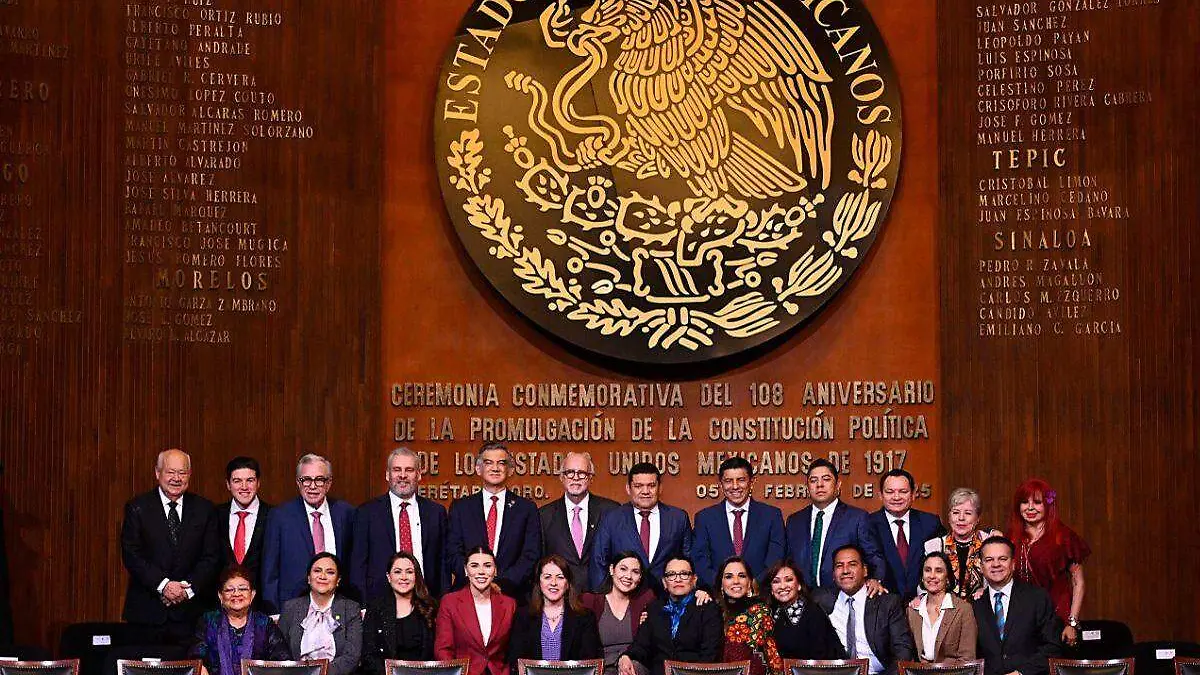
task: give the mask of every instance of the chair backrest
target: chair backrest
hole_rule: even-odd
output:
[[[784,675],[867,675],[869,666],[869,659],[828,660],[807,660],[785,659],[784,664]]]
[[[20,645],[5,645],[0,647],[0,660],[10,661],[47,661],[53,658],[52,654],[47,650],[38,646]]]
[[[67,625],[61,633],[58,652],[64,658],[76,658],[80,660],[80,675],[109,675],[115,671],[114,665],[110,660],[115,649],[142,644],[146,641],[145,631],[134,625],[116,622],[83,622]]]
[[[116,663],[116,675],[201,675],[201,660],[164,661],[155,659],[118,659]]]
[[[1049,660],[1050,675],[1134,675],[1134,662],[1133,658],[1101,660],[1083,660],[1057,659],[1053,658]]]
[[[518,659],[518,675],[602,675],[604,666],[604,659],[565,661],[557,661]]]
[[[1200,644],[1182,641],[1152,641],[1135,643],[1134,650],[1135,659],[1139,675],[1175,675],[1176,670],[1175,663],[1175,658],[1195,658],[1200,657]]]
[[[329,659],[319,659],[317,660],[282,661],[241,660],[241,675],[327,675]]]
[[[54,661],[0,661],[0,675],[79,675],[80,664],[78,658]]]
[[[719,663],[700,663],[666,660],[664,664],[664,675],[749,675],[750,662],[747,660],[743,661]]]
[[[1128,625],[1122,622],[1113,620],[1085,620],[1080,623],[1079,631],[1080,639],[1071,655],[1081,659],[1100,660],[1131,657],[1134,653],[1133,649],[1134,641],[1132,632]]]
[[[984,660],[976,660],[934,663],[925,663],[900,661],[898,665],[900,675],[959,675],[984,675]]]
[[[470,659],[465,659],[433,661],[385,660],[385,666],[384,675],[468,675]]]
[[[1200,658],[1184,657],[1176,657],[1174,660],[1175,671],[1176,675],[1200,675]]]

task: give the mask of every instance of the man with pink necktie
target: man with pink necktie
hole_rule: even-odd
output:
[[[327,552],[349,561],[355,508],[347,503],[327,497],[333,482],[333,468],[331,462],[320,455],[306,454],[298,462],[296,476],[299,497],[272,509],[268,517],[262,568],[264,602],[276,608],[282,607],[283,602],[307,592],[306,580],[310,562],[316,553]],[[343,587],[341,591],[353,599],[360,599],[356,589]]]
[[[260,464],[255,458],[240,456],[229,461],[226,467],[226,486],[232,499],[216,507],[215,517],[223,568],[236,563],[246,567],[254,577],[255,586],[262,588],[261,566],[264,542],[266,537],[266,522],[271,506],[260,499],[258,494],[260,486]],[[266,607],[260,595],[254,603],[271,613],[276,609]]]
[[[596,527],[605,513],[618,506],[617,502],[589,492],[595,472],[593,461],[588,453],[569,452],[563,459],[559,476],[564,488],[564,496],[539,508],[545,555],[556,554],[563,556],[568,562],[576,584],[583,590],[587,590],[591,557]]]

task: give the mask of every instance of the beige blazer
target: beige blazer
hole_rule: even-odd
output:
[[[976,658],[977,627],[972,607],[967,601],[949,593],[953,608],[943,609],[944,615],[935,640],[935,662],[966,660],[972,660]],[[923,645],[923,622],[919,611],[909,606],[906,611],[909,625],[915,641],[920,660],[926,662]]]

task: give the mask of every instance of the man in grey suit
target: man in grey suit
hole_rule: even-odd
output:
[[[850,659],[869,659],[868,672],[872,675],[879,673],[894,675],[898,672],[898,661],[917,661],[917,650],[906,619],[903,599],[897,594],[880,594],[870,598],[866,584],[868,573],[866,555],[857,544],[848,544],[836,549],[833,558],[833,574],[838,590],[822,587],[815,589],[814,597],[829,617]]]
[[[545,554],[558,554],[563,556],[569,564],[574,583],[579,590],[588,590],[588,576],[593,547],[595,529],[605,513],[617,507],[617,503],[609,499],[590,493],[590,487],[595,473],[594,464],[588,453],[569,452],[564,458],[560,473],[560,479],[564,487],[564,496],[541,507],[539,511]]]

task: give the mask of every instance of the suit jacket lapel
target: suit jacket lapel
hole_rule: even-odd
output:
[[[496,553],[499,558],[499,551],[503,549],[504,544],[511,540],[512,536],[512,526],[514,522],[512,515],[512,511],[515,501],[515,496],[511,490],[507,490],[505,494],[503,513],[500,520],[501,525],[499,534],[496,545]],[[486,537],[486,521],[485,523],[485,539]]]
[[[959,619],[956,608],[951,607],[947,609],[942,609],[942,619],[935,640],[935,645],[934,650],[935,656],[940,650],[951,623]]]
[[[433,553],[434,549],[432,538],[434,534],[432,525],[435,520],[434,509],[432,503],[424,501],[421,497],[416,498],[418,512],[421,522],[421,533],[422,549],[423,555],[429,555]]]
[[[803,555],[799,556],[796,562],[804,567],[804,569],[811,570],[811,560],[812,552],[811,548],[812,532],[811,527],[814,507],[810,505],[800,511],[798,517],[800,526],[799,530],[801,549]]]
[[[266,524],[269,507],[264,504],[260,498],[258,513],[255,520],[255,524],[247,549],[247,556],[249,556],[249,551],[260,545],[262,539],[265,535]],[[225,513],[225,522],[228,526],[229,513]],[[229,545],[229,538],[226,536],[226,544]]]

